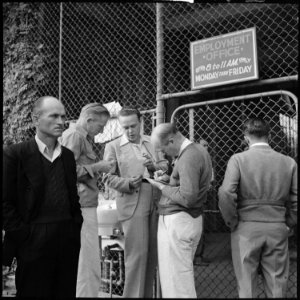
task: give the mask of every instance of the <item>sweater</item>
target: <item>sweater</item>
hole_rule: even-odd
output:
[[[158,205],[158,211],[160,215],[168,215],[184,211],[195,218],[201,215],[203,211],[203,204],[206,200],[212,173],[212,165],[210,157],[208,153],[204,148],[200,150],[193,142],[183,150],[178,157],[170,178],[170,184],[166,186],[162,189],[162,195]]]
[[[32,223],[48,223],[62,221],[71,219],[70,202],[67,188],[65,178],[65,172],[62,161],[61,157],[59,157],[52,162],[49,161],[41,154],[43,165],[43,170],[45,178],[45,192],[42,203],[41,203],[38,216]]]

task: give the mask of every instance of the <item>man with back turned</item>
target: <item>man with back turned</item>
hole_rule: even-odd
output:
[[[239,298],[256,298],[258,294],[258,270],[261,266],[263,282],[267,298],[286,298],[289,267],[288,236],[290,229],[297,224],[297,164],[292,158],[275,151],[268,145],[268,139],[270,128],[267,122],[260,118],[248,119],[244,125],[244,137],[249,146],[249,150],[233,155],[229,160],[223,182],[218,192],[220,210],[226,223],[231,229],[231,244],[233,265],[237,279]]]

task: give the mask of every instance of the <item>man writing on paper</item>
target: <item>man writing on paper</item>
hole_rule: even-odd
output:
[[[149,179],[149,182],[160,189],[162,194],[159,204],[158,247],[158,256],[159,272],[163,298],[197,298],[195,287],[193,267],[193,260],[196,249],[202,233],[202,222],[203,204],[206,200],[212,173],[212,165],[210,157],[208,153],[204,148],[200,149],[192,142],[183,136],[176,128],[175,124],[171,123],[163,123],[154,128],[151,137],[151,141],[155,149],[159,149],[164,153],[174,158],[177,157],[168,185]]]

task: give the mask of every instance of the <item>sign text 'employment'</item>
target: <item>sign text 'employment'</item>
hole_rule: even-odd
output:
[[[191,77],[192,89],[202,88],[239,82],[258,78],[257,54],[256,39],[256,32],[255,28],[248,29],[211,38],[193,42],[192,41],[190,46],[191,56]]]

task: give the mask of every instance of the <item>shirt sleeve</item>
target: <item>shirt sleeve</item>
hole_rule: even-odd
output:
[[[120,176],[120,174],[118,166],[118,162],[116,153],[115,149],[110,142],[105,147],[104,156],[104,160],[110,161],[113,160],[117,162],[117,166],[115,169],[114,173],[111,173],[103,174],[103,182],[110,188],[112,188],[122,193],[129,193],[129,194],[133,193],[134,189],[130,188],[129,182],[129,178],[124,178]]]
[[[219,208],[226,224],[232,231],[236,227],[238,223],[237,206],[237,189],[239,184],[240,178],[240,173],[238,163],[234,156],[230,158],[228,163],[223,182],[218,192],[219,204]]]
[[[177,165],[177,169],[179,177],[179,185],[175,187],[171,186],[167,186],[163,187],[162,191],[162,195],[168,198],[168,203],[175,203],[187,208],[192,208],[199,199],[200,190],[199,187],[200,176],[201,168],[199,168],[199,163],[201,166],[201,163],[194,159],[196,157],[190,157],[187,155],[183,155]]]
[[[290,227],[294,227],[297,223],[297,164],[295,161],[293,164],[292,178],[290,190],[289,199],[287,203],[286,220],[287,225]]]
[[[92,169],[92,165],[87,165],[80,164],[78,161],[82,154],[83,156],[84,144],[83,137],[81,137],[77,132],[73,132],[69,134],[64,136],[63,136],[61,140],[61,144],[71,150],[74,154],[75,159],[76,163],[76,169],[77,177],[78,181],[83,182],[84,182],[84,178],[85,179],[93,178],[95,175]]]
[[[18,194],[18,188],[21,188],[18,185],[18,172],[19,168],[18,164],[19,160],[19,156],[13,147],[8,147],[3,150],[3,185],[2,198],[3,196],[2,204],[3,228],[8,236],[9,236],[15,241],[21,241],[27,236],[29,232],[29,228],[28,224],[25,224],[17,208]]]

